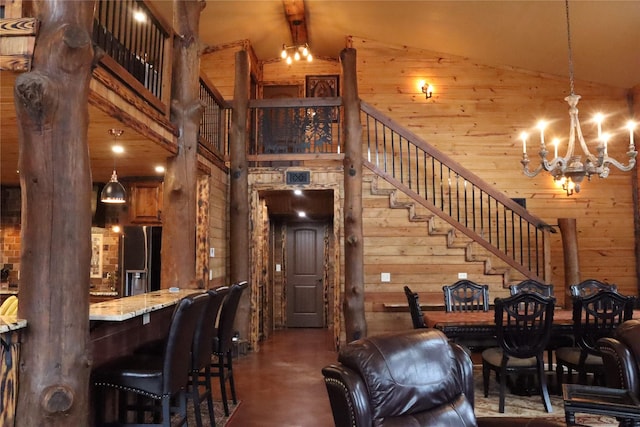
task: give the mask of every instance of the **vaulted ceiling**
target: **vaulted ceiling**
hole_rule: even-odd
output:
[[[505,65],[564,76],[568,76],[566,15],[564,0],[508,0],[496,1],[474,0],[429,1],[373,0],[207,0],[201,16],[200,30],[203,47],[220,45],[240,40],[249,40],[260,61],[278,61],[282,45],[308,42],[315,57],[337,58],[349,35],[467,57],[477,62],[492,65]],[[630,88],[640,83],[640,1],[596,0],[570,0],[570,10],[572,45],[576,79],[592,81],[621,88]],[[0,183],[17,184],[17,123],[13,109],[12,88],[15,75],[3,72],[0,81],[0,146]],[[111,143],[108,128],[121,126],[120,122],[92,108],[89,143],[94,167],[93,176],[96,181],[108,181],[113,163],[113,156],[104,146]],[[161,150],[154,150],[133,131],[126,131],[122,142],[129,146],[129,155],[117,161],[119,176],[152,175],[151,168],[155,163],[161,163],[167,154]],[[172,1],[153,0],[154,5],[171,22]],[[153,160],[147,164],[140,163],[141,158]]]

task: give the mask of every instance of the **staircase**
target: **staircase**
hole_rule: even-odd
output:
[[[407,209],[410,221],[426,222],[430,235],[444,235],[449,248],[463,248],[466,262],[483,262],[485,275],[502,275],[503,286],[507,286],[511,281],[529,278],[546,283],[550,283],[549,242],[548,234],[554,230],[540,219],[533,216],[521,206],[498,191],[450,158],[366,103],[361,101],[361,112],[364,164],[375,175],[371,180],[371,194],[388,196],[390,209]],[[418,214],[417,205],[427,208],[428,214]],[[389,185],[381,186],[379,180],[385,180]],[[400,195],[408,197],[410,201],[401,200]]]

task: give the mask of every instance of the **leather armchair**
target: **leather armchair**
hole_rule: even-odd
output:
[[[322,368],[336,427],[407,426],[523,426],[536,427],[565,425],[547,420],[503,417],[476,419],[473,409],[474,403],[474,385],[471,359],[459,345],[449,342],[445,334],[433,329],[419,329],[369,337],[352,342],[341,349],[338,359],[339,363]]]
[[[605,386],[612,388],[627,389],[632,391],[636,396],[640,397],[640,320],[634,319],[623,322],[618,327],[615,332],[615,338],[610,337],[598,339],[598,347],[602,354],[604,367]]]

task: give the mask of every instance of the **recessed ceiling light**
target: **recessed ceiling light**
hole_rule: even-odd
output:
[[[158,173],[164,173],[165,171],[165,170],[164,166],[160,165],[159,165],[155,167],[155,171]]]
[[[298,189],[296,189],[293,191],[294,195],[295,195],[299,196],[303,194],[302,190]]]
[[[112,145],[112,151],[119,154],[124,152],[124,150],[123,146],[118,145],[114,145],[113,147]]]
[[[298,211],[298,216],[301,217],[306,217],[306,213],[303,211]]]
[[[133,16],[134,20],[135,20],[138,22],[143,23],[147,21],[147,16],[143,11],[139,10],[135,11],[134,10]]]

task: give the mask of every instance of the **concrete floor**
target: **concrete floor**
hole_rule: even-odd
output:
[[[321,371],[322,367],[337,361],[337,353],[334,349],[331,334],[326,329],[288,329],[274,332],[268,340],[262,342],[258,352],[253,352],[234,360],[234,373],[237,396],[241,403],[227,424],[228,427],[249,427],[253,426],[268,427],[314,427],[333,426],[333,419],[329,402]],[[215,397],[219,396],[219,383],[214,379],[213,386]]]

